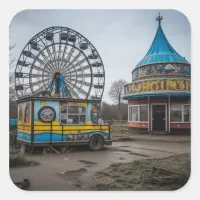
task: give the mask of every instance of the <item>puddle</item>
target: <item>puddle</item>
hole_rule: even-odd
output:
[[[175,152],[167,151],[166,151],[159,149],[143,148],[137,147],[131,147],[133,148],[145,150],[156,151],[161,152],[168,153],[177,154]]]
[[[129,146],[118,146],[121,147],[131,147]]]
[[[85,172],[89,171],[88,170],[84,168],[79,168],[81,169],[68,171],[65,172],[57,173],[58,176],[63,179],[69,183],[73,185],[73,187],[81,189],[85,187],[81,180],[80,181],[81,174],[82,176]]]
[[[125,149],[113,148],[109,150],[114,151],[117,153],[124,153],[122,152],[127,153],[128,153],[132,155],[135,155],[145,157],[150,157],[150,156],[145,154],[135,153],[132,151]],[[118,146],[121,147],[130,147],[128,146]]]
[[[90,166],[91,165],[99,165],[97,163],[89,161],[83,160],[77,160],[80,162],[86,164]]]
[[[131,152],[128,154],[135,155],[136,155],[144,157],[151,157],[151,156],[143,154],[135,153]]]
[[[120,152],[128,152],[126,153],[132,152],[132,151],[124,149],[115,148],[111,148],[113,149],[110,149],[110,151],[114,151],[119,153]]]
[[[81,175],[86,172],[87,172],[87,169],[83,168],[81,168],[77,170],[73,170],[64,172],[57,173],[58,175],[64,177],[69,177],[67,178],[72,177],[76,177]]]

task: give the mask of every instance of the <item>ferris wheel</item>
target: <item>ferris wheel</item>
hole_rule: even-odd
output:
[[[15,88],[18,99],[32,95],[48,95],[54,97],[59,97],[81,99],[101,99],[103,94],[105,81],[105,72],[103,63],[99,54],[91,42],[79,33],[67,27],[50,27],[36,34],[26,45],[22,51],[17,63],[15,71]]]

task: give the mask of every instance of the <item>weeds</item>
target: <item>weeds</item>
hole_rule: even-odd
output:
[[[180,188],[180,185],[176,182],[168,184],[169,183],[163,184],[143,183],[141,178],[141,174],[143,169],[152,169],[153,165],[155,167],[166,169],[174,172],[179,173],[187,177],[186,183],[189,178],[190,174],[190,156],[187,154],[182,154],[180,155],[172,156],[163,158],[153,159],[136,160],[131,163],[124,163],[126,164],[121,163],[113,164],[107,169],[96,174],[101,175],[98,179],[98,183],[96,186],[97,190],[128,190],[175,190]],[[105,180],[106,177],[106,182]]]
[[[26,166],[31,166],[38,165],[39,163],[35,161],[27,160],[23,155],[19,154],[11,154],[9,158],[9,166],[11,167]]]

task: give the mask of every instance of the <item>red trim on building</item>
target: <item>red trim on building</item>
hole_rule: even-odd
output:
[[[148,99],[140,99],[138,100],[128,100],[128,105],[137,105],[144,104],[148,104]]]
[[[147,128],[148,130],[148,123],[138,122],[140,123],[136,122],[128,122],[128,126],[131,127],[143,128]]]
[[[190,123],[170,123],[170,128],[190,128]]]

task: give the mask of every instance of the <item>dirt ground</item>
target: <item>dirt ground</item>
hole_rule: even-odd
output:
[[[152,159],[157,159],[166,158],[165,160],[158,161],[158,166],[163,166],[163,163],[167,163],[166,168],[180,172],[180,167],[187,161],[186,168],[189,169],[188,162],[190,158],[190,138],[187,136],[175,136],[175,139],[171,136],[161,136],[149,139],[142,136],[141,138],[137,138],[132,141],[121,141],[113,142],[113,145],[105,147],[102,151],[96,151],[98,152],[91,151],[87,148],[77,148],[70,152],[63,153],[59,155],[55,153],[49,154],[26,154],[25,156],[27,160],[32,160],[40,163],[39,165],[35,166],[10,168],[10,176],[12,181],[17,182],[27,178],[30,180],[31,184],[28,190],[66,190],[70,191],[81,190],[129,190],[139,190],[144,189],[149,190],[148,186],[142,188],[134,182],[128,181],[122,184],[121,186],[114,183],[126,180],[128,173],[132,173],[131,176],[140,176],[134,171],[134,167],[132,169],[133,162],[143,162],[136,165],[135,166],[150,166],[148,162],[152,163]],[[113,173],[113,169],[116,170],[116,166],[120,171]],[[108,187],[108,183],[112,184],[112,187]],[[175,168],[170,168],[173,164]],[[179,160],[177,163],[174,161]]]

